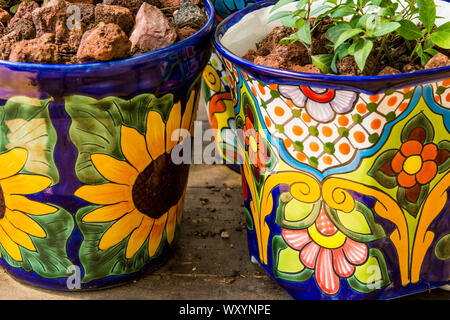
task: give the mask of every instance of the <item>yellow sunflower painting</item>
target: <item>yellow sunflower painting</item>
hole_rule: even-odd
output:
[[[189,164],[175,165],[171,159],[171,151],[178,144],[182,144],[183,138],[180,134],[179,129],[191,130],[195,112],[196,96],[194,90],[190,96],[183,116],[181,116],[181,102],[175,103],[172,107],[166,122],[159,111],[152,110],[147,113],[145,136],[134,128],[123,125],[120,128],[120,148],[126,161],[119,160],[109,155],[97,153],[91,155],[91,160],[96,169],[108,182],[96,185],[85,185],[76,190],[75,195],[80,198],[94,204],[102,206],[85,215],[81,220],[84,223],[100,223],[113,222],[100,238],[98,245],[98,249],[105,251],[115,246],[128,237],[125,255],[126,259],[131,259],[148,240],[148,257],[154,257],[163,239],[164,231],[169,245],[173,242],[177,225],[181,220],[185,190],[188,176]]]
[[[20,148],[14,148],[0,155],[0,243],[3,248],[11,258],[18,262],[23,261],[21,247],[31,251],[37,251],[31,237],[42,238],[46,238],[46,231],[35,221],[29,215],[39,216],[58,212],[57,208],[46,204],[30,200],[24,196],[40,192],[48,188],[52,183],[51,179],[45,176],[33,174],[19,173],[24,167],[27,161],[28,153],[26,149]]]

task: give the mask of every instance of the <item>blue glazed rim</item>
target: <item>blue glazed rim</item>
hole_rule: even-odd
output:
[[[275,82],[279,84],[287,84],[296,85],[300,82],[326,87],[349,88],[371,94],[381,93],[387,89],[416,85],[442,79],[450,76],[450,66],[401,74],[374,76],[348,76],[306,73],[297,72],[279,69],[258,65],[248,61],[234,54],[225,47],[221,40],[225,33],[245,16],[252,12],[275,4],[279,0],[268,0],[266,1],[258,2],[232,14],[222,21],[217,27],[213,40],[214,45],[218,52],[225,58],[251,73],[251,74],[267,83]],[[444,0],[448,5],[450,10],[450,5],[449,0]]]
[[[168,53],[181,50],[186,47],[193,45],[200,39],[208,36],[213,27],[215,19],[215,10],[211,0],[202,0],[205,6],[206,14],[208,15],[208,19],[205,25],[193,35],[168,47],[157,50],[132,57],[124,59],[105,62],[82,63],[74,64],[45,64],[31,63],[15,62],[4,60],[0,60],[0,67],[4,66],[13,70],[29,72],[36,72],[43,73],[59,71],[64,72],[84,71],[84,73],[95,73],[114,70],[112,69],[116,68],[131,67],[135,65],[145,63]]]

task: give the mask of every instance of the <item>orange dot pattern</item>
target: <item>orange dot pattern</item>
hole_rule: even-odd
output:
[[[375,133],[380,136],[387,121],[386,118],[388,113],[395,113],[395,117],[407,110],[413,94],[414,87],[408,87],[390,91],[387,95],[383,93],[371,95],[360,94],[353,110],[345,114],[337,114],[329,123],[319,123],[307,112],[308,97],[302,98],[305,104],[301,106],[294,105],[296,100],[277,95],[278,85],[274,84],[264,85],[247,74],[250,92],[255,96],[255,101],[265,101],[264,108],[259,108],[270,134],[282,140],[284,146],[295,160],[309,164],[319,162],[319,169],[345,164],[352,159],[354,154],[357,150],[370,148],[377,141]],[[446,91],[439,96],[440,103],[450,102],[450,92]],[[441,82],[446,85],[450,84],[450,77]]]

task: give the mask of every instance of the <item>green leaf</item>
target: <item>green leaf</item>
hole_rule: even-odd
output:
[[[407,190],[403,187],[400,186],[397,191],[397,200],[398,204],[408,212],[412,216],[416,218],[420,211],[420,208],[428,195],[429,189],[429,185],[419,185],[420,189],[419,191],[414,191],[416,199],[414,201],[410,201],[407,195]]]
[[[357,28],[356,29],[352,29],[344,31],[341,33],[334,44],[334,48],[335,50],[343,43],[347,40],[365,31],[361,30],[363,29]]]
[[[330,73],[330,67],[333,56],[332,54],[322,54],[320,55],[315,55],[311,57],[313,65],[314,65],[318,68],[325,74]]]
[[[204,79],[202,78],[201,86],[204,100],[209,103],[209,101],[211,97],[211,90]]]
[[[423,44],[424,53],[425,51],[426,53],[426,50],[434,47],[434,45],[433,41],[429,38],[425,40]]]
[[[389,276],[388,268],[383,254],[378,248],[369,248],[369,256],[366,262],[362,265],[356,266],[355,271],[353,275],[347,279],[349,286],[354,290],[361,293],[366,294],[370,293],[383,288],[390,284],[391,280]]]
[[[401,26],[399,23],[395,22],[389,22],[382,25],[378,28],[372,33],[373,36],[378,37],[385,35],[392,32],[396,30]]]
[[[359,201],[355,201],[355,206],[353,210],[348,213],[333,209],[327,207],[330,218],[339,230],[352,239],[358,242],[365,242],[363,243],[372,242],[384,238],[386,235],[382,226],[375,221],[375,216],[371,209],[363,203]]]
[[[51,103],[51,99],[39,100],[19,96],[9,99],[4,106],[0,106],[0,151],[6,151],[16,147],[20,147],[27,150],[27,161],[24,168],[25,172],[44,175],[52,179],[52,184],[57,184],[59,181],[59,173],[54,160],[54,152],[57,141],[57,134],[52,122],[49,111]]]
[[[419,8],[419,16],[422,23],[426,31],[429,32],[434,26],[436,18],[436,6],[434,2],[434,0],[423,0]]]
[[[83,241],[80,247],[79,256],[85,272],[81,283],[86,283],[111,276],[118,276],[137,272],[151,260],[148,253],[148,243],[149,239],[147,238],[140,248],[131,259],[126,259],[126,250],[129,236],[127,237],[114,246],[105,251],[99,249],[99,244],[100,240],[104,234],[115,222],[97,223],[86,223],[82,221],[83,217],[94,210],[100,208],[97,206],[89,206],[81,209],[76,213],[77,224],[83,237]],[[153,258],[159,257],[166,243],[166,231],[162,236],[160,244]],[[180,233],[176,229],[175,233],[176,237]]]
[[[275,235],[272,240],[273,269],[273,273],[276,279],[282,279],[287,281],[296,282],[304,282],[308,280],[313,276],[314,270],[305,267],[300,261],[299,252],[289,247],[284,240],[281,235]]]
[[[321,6],[311,11],[310,16],[313,17],[317,16],[318,15],[324,11],[327,10],[331,9],[332,7],[324,5],[322,6]]]
[[[346,22],[341,22],[332,27],[326,32],[325,37],[332,42],[336,42],[341,33],[348,30],[351,30],[352,28],[350,24]]]
[[[99,100],[84,96],[75,96],[67,97],[65,105],[66,111],[72,119],[72,123],[69,130],[69,134],[70,138],[78,150],[78,155],[75,167],[75,171],[78,179],[83,183],[90,184],[106,182],[91,162],[91,155],[95,153],[100,153],[107,154],[119,160],[123,159],[120,146],[120,133],[121,125],[125,125],[136,129],[143,135],[146,130],[146,115],[151,108],[159,111],[163,115],[163,119],[166,120],[168,112],[173,105],[173,96],[170,94],[157,99],[154,95],[145,94],[135,97],[130,100],[125,100],[115,97],[109,97]]]
[[[434,252],[436,257],[440,260],[444,261],[449,260],[450,260],[450,234],[446,234],[437,241]]]
[[[286,16],[282,18],[281,19],[281,23],[285,26],[293,28],[296,28],[296,24],[299,19],[297,17],[291,16]]]
[[[303,42],[309,45],[311,44],[311,35],[310,24],[308,23],[303,23],[303,24],[296,33],[299,39]]]
[[[445,49],[450,49],[450,21],[440,26],[430,35],[430,39],[438,46]]]
[[[335,53],[332,60],[330,67],[333,72],[337,74],[338,72],[338,70],[336,64],[338,58],[338,54]]]
[[[367,174],[372,177],[381,185],[386,188],[391,189],[397,187],[397,182],[396,175],[392,174],[389,170],[387,171],[381,170],[386,166],[390,169],[390,163],[396,154],[397,154],[398,150],[392,149],[384,152],[376,159],[372,166],[369,170]]]
[[[268,23],[275,21],[287,16],[291,15],[293,13],[290,11],[281,11],[276,13],[271,16],[270,17],[267,22]]]
[[[350,48],[352,45],[349,43],[343,43],[335,52],[340,60],[342,60],[342,59],[350,54],[349,52]]]
[[[435,130],[433,129],[433,125],[429,119],[423,113],[419,113],[408,121],[404,127],[401,134],[401,138],[402,144],[409,140],[409,137],[413,131],[417,128],[422,128],[425,132],[424,142],[423,143],[424,145],[432,142],[434,138]]]
[[[355,26],[358,27],[360,26],[367,30],[372,30],[374,29],[376,24],[375,23],[376,18],[375,14],[366,14],[359,19],[359,23]]]
[[[253,221],[251,215],[251,214],[248,210],[248,209],[244,207],[245,220],[247,229],[250,231],[253,231],[254,229]]]
[[[421,61],[421,65],[424,66],[426,65],[431,58],[428,54],[424,53],[420,56]]]
[[[336,10],[330,14],[330,17],[335,19],[340,18],[351,15],[357,12],[353,8],[346,6],[344,6],[346,7],[341,7]]]
[[[367,59],[371,52],[373,47],[373,42],[369,40],[360,40],[362,41],[358,41],[358,42],[355,49],[354,57],[357,64],[360,69],[361,70],[365,70],[364,69]]]
[[[448,155],[450,152],[450,141],[446,140],[445,140],[438,142],[438,148],[440,152],[442,151],[446,151]],[[438,166],[438,173],[442,173],[447,171],[450,167],[450,157],[446,157],[448,158]]]
[[[1,246],[2,256],[9,265],[15,268],[20,268],[28,272],[33,271],[42,277],[50,279],[65,278],[70,276],[69,267],[73,265],[69,258],[66,250],[68,239],[72,233],[74,226],[72,215],[62,208],[55,206],[59,209],[57,212],[50,214],[38,216],[39,215],[28,216],[43,228],[46,234],[45,238],[39,238],[30,236],[37,251],[31,251],[21,247],[22,261],[16,261],[10,257],[5,250]]]
[[[321,201],[314,203],[306,203],[296,199],[288,192],[283,192],[280,196],[278,201],[279,205],[277,209],[276,220],[276,224],[282,228],[297,229],[301,229],[306,228],[312,225],[315,221],[320,212],[321,205]]]
[[[290,3],[296,1],[294,0],[281,0],[275,4],[270,11],[270,13],[271,13],[280,8]]]

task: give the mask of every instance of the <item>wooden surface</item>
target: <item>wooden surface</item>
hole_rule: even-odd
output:
[[[18,283],[3,272],[0,273],[0,299],[112,299],[121,299],[206,300],[210,299],[219,300],[273,300],[290,299],[289,295],[269,278],[260,266],[252,264],[249,260],[244,218],[242,211],[242,199],[239,175],[226,167],[219,165],[210,166],[202,165],[194,165],[191,170],[180,239],[172,257],[164,267],[152,274],[148,274],[134,282],[111,289],[89,292],[56,292],[37,289]],[[407,299],[450,299],[450,293],[439,289],[407,297]],[[229,233],[229,239],[220,237],[223,230]]]

